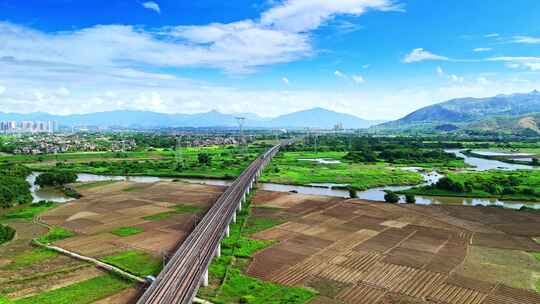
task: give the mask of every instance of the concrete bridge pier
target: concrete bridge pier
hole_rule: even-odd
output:
[[[221,255],[221,245],[222,244],[218,243],[218,247],[217,245],[215,256],[219,258]]]
[[[201,281],[201,285],[204,287],[207,287],[209,283],[208,273],[208,269],[207,268],[203,274]]]
[[[236,212],[233,213],[232,222],[235,223],[236,223]]]
[[[229,237],[230,235],[230,228],[228,224],[225,230],[225,237]]]

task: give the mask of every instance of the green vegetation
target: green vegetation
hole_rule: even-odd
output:
[[[110,232],[113,234],[122,237],[126,237],[132,235],[138,234],[143,232],[144,230],[143,228],[137,227],[121,227]]]
[[[0,217],[0,219],[32,219],[37,215],[48,210],[54,208],[58,204],[50,201],[40,201],[40,202],[27,205],[17,208],[8,212]]]
[[[29,203],[33,200],[30,191],[30,185],[26,182],[25,177],[31,172],[26,168],[19,165],[0,165],[0,208],[8,208],[17,205]]]
[[[51,171],[40,174],[36,179],[35,184],[36,184],[42,187],[48,187],[46,186],[55,187],[63,186],[67,184],[76,182],[77,176],[75,173],[66,171],[54,170],[56,171]]]
[[[169,218],[170,217],[175,214],[179,214],[198,213],[203,211],[202,207],[184,204],[180,204],[173,207],[172,208],[173,210],[143,217],[143,219],[150,221],[157,221]]]
[[[43,248],[33,248],[33,249],[22,252],[19,254],[15,255],[11,263],[4,267],[11,269],[18,269],[23,268],[45,261],[49,260],[57,256],[58,254],[57,252]]]
[[[400,199],[398,195],[395,193],[391,191],[387,191],[385,195],[384,196],[385,201],[388,203],[398,203]]]
[[[414,195],[410,194],[406,194],[405,196],[405,200],[407,204],[412,204],[416,203],[416,199]]]
[[[244,274],[244,270],[249,263],[251,256],[257,251],[273,244],[272,241],[253,240],[248,238],[249,234],[269,228],[282,222],[277,220],[257,219],[250,217],[250,211],[249,207],[238,214],[236,223],[230,226],[230,236],[222,241],[221,257],[214,259],[209,268],[210,280],[214,286],[201,289],[199,292],[201,296],[210,300],[215,303],[277,303],[298,304],[307,302],[315,295],[312,291],[301,288],[294,288],[263,281]]]
[[[16,230],[11,227],[6,225],[5,225],[0,224],[0,245],[6,242],[10,241],[14,238]]]
[[[471,172],[449,173],[447,177],[443,178],[437,183],[433,185],[403,191],[404,193],[424,195],[455,196],[478,197],[495,197],[508,200],[523,200],[536,201],[540,200],[540,171],[536,170],[525,170],[509,171],[491,170],[480,172]]]
[[[121,269],[130,273],[138,276],[143,277],[150,275],[157,275],[161,271],[162,267],[162,261],[158,259],[147,253],[135,250],[129,250],[117,254],[105,257],[101,259],[104,262],[115,266]]]
[[[285,222],[286,221],[282,220],[270,218],[250,217],[243,229],[242,232],[245,235],[251,235],[256,233],[262,231],[269,229],[273,227],[281,224]]]
[[[418,173],[396,168],[392,168],[385,164],[364,164],[354,163],[343,159],[345,152],[321,152],[317,153],[307,152],[283,152],[278,154],[268,167],[260,180],[264,182],[271,182],[284,184],[307,185],[315,183],[334,183],[348,185],[357,190],[363,190],[374,187],[390,185],[400,185],[417,184],[423,181],[422,176]],[[332,164],[322,164],[310,161],[299,160],[302,159],[311,159],[318,158],[342,159],[342,163]]]
[[[13,301],[13,304],[33,304],[37,303],[44,304],[88,304],[116,293],[130,286],[130,283],[111,275],[105,275],[81,282],[57,289],[50,290],[33,296]]]
[[[53,242],[71,237],[75,235],[76,234],[72,232],[60,227],[52,227],[48,233],[36,239],[39,242],[43,244],[48,244]]]
[[[197,148],[179,148],[180,161],[177,163],[176,154],[173,150],[160,150],[150,149],[146,151],[128,152],[119,154],[110,152],[100,153],[81,153],[59,154],[59,158],[49,155],[44,155],[45,159],[55,160],[57,162],[37,162],[37,159],[30,157],[15,156],[19,161],[28,163],[27,166],[38,171],[50,171],[59,170],[80,173],[86,173],[106,175],[142,175],[166,177],[191,177],[231,179],[239,175],[247,165],[263,151],[263,146],[252,146],[246,153],[240,152],[235,146],[213,146]]]
[[[80,183],[75,185],[77,189],[81,190],[84,189],[89,189],[96,188],[104,186],[118,182],[119,181],[111,180],[107,180],[103,181],[98,181],[94,182]]]

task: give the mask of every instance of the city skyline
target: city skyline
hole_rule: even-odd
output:
[[[90,3],[77,3],[69,1],[29,1],[22,3],[11,0],[0,0],[0,39],[5,42],[0,48],[0,98],[3,112],[25,113],[39,111],[57,114],[84,113],[122,109],[145,110],[168,113],[199,113],[215,109],[225,113],[252,112],[265,117],[317,107],[353,114],[366,119],[395,119],[421,107],[457,97],[483,97],[529,91],[540,88],[540,46],[540,2],[523,0],[506,3],[499,1],[423,1],[355,0],[331,2],[294,0],[282,1],[234,1],[227,3],[206,0],[195,3],[178,3],[174,1],[94,1]]]

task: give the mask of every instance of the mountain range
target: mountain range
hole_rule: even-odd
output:
[[[70,115],[55,115],[41,112],[25,114],[11,113],[0,113],[0,121],[56,121],[59,125],[68,127],[75,126],[126,127],[152,128],[159,127],[238,127],[237,117],[246,117],[244,124],[246,127],[259,128],[311,128],[330,129],[340,122],[344,128],[366,128],[382,122],[366,120],[353,115],[336,112],[321,108],[314,108],[307,110],[295,112],[272,118],[264,118],[252,113],[226,114],[215,111],[192,114],[170,114],[145,111],[136,111],[126,110]]]
[[[506,95],[501,95],[485,98],[464,98],[454,99],[422,108],[411,113],[400,119],[382,124],[378,127],[385,129],[431,129],[437,131],[471,130],[511,132],[531,131],[540,133],[539,125],[540,119],[540,92],[536,90],[529,93],[522,93]]]

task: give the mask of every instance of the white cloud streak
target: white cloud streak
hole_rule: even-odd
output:
[[[417,48],[413,50],[403,58],[403,62],[406,63],[411,63],[425,61],[445,61],[449,60],[449,58],[444,56],[434,54],[422,48]]]
[[[540,37],[524,36],[514,36],[513,38],[512,36],[511,42],[521,44],[540,44]]]
[[[484,47],[480,47],[478,48],[474,48],[473,51],[476,52],[487,52],[492,50],[492,48]]]
[[[151,1],[147,1],[140,4],[145,8],[156,12],[159,14],[161,13],[161,11],[160,7],[157,2]]]

